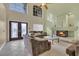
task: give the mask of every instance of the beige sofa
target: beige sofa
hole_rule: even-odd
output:
[[[38,39],[31,39],[32,51],[33,55],[36,56],[46,51],[50,50],[51,46],[51,43],[47,41],[49,40],[44,40],[40,38]],[[39,41],[39,39],[40,39],[40,40]]]

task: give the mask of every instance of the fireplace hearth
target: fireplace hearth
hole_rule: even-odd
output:
[[[68,31],[56,31],[56,35],[62,37],[68,37]]]

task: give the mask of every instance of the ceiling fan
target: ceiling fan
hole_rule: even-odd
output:
[[[39,6],[42,8],[43,6],[47,11],[48,8],[47,3],[43,3]]]

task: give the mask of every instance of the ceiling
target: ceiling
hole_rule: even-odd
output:
[[[52,13],[56,15],[60,15],[66,13],[68,13],[70,11],[75,14],[78,15],[79,15],[79,3],[49,3],[47,4],[48,6],[48,10],[46,10],[50,13]]]

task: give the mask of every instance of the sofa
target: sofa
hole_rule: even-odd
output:
[[[42,53],[51,49],[51,42],[48,42],[48,40],[40,40],[43,38],[39,38],[41,39],[39,40],[35,38],[36,39],[31,39],[32,50],[33,56],[36,56],[41,54]]]
[[[45,34],[41,32],[33,32],[30,36],[28,35],[24,35],[23,39],[24,37],[24,44],[26,49],[30,56],[31,55],[36,56],[41,54],[42,53],[51,49],[51,42],[50,42],[46,39],[43,37],[46,36],[46,32]]]
[[[75,43],[70,46],[66,49],[66,53],[70,56],[79,56],[79,41]]]

